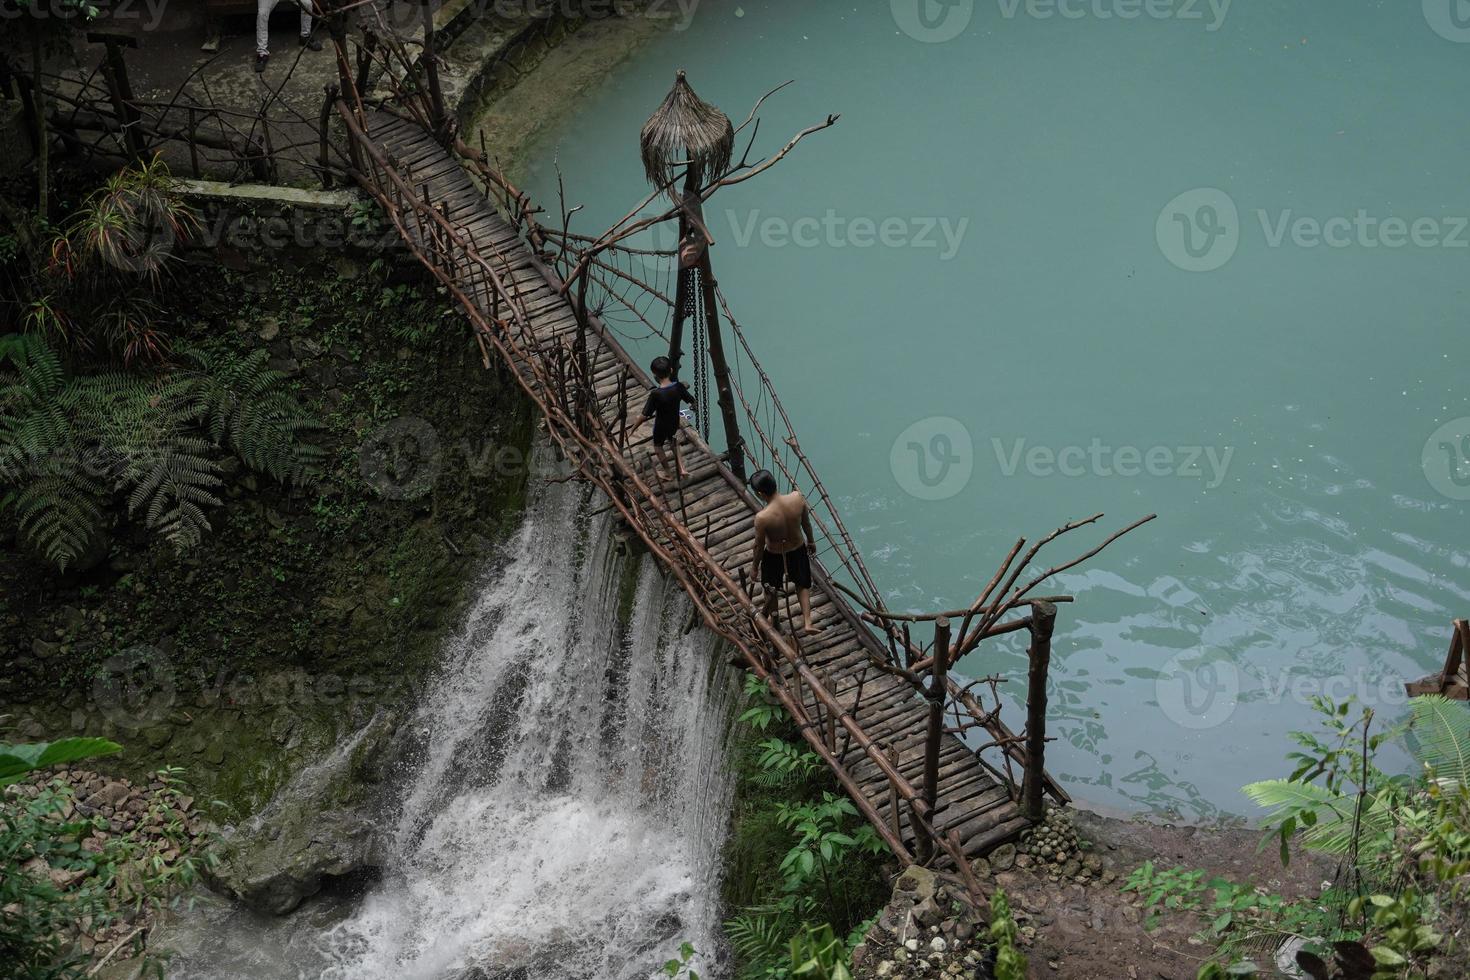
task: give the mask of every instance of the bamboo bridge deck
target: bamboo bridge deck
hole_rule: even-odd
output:
[[[455,270],[466,299],[490,321],[497,305],[496,283],[519,299],[541,351],[552,351],[578,330],[578,315],[555,277],[449,151],[421,127],[393,113],[368,110],[366,133],[407,186],[442,215],[461,240],[489,262],[489,270],[440,226],[402,222],[399,227],[421,258],[441,272]],[[871,740],[910,783],[919,783],[924,767],[929,705],[906,680],[871,668],[882,650],[854,610],[820,568],[812,596],[814,622],[822,632],[801,642],[801,657]],[[691,477],[677,486],[664,485],[663,502],[733,579],[752,563],[754,500],[706,443],[685,426],[680,436]],[[946,732],[941,746],[939,790],[931,824],[941,835],[952,831],[967,857],[982,855],[1030,825],[1011,789],[998,780],[960,738]],[[613,337],[601,330],[589,339],[587,352],[605,422],[613,428],[618,405],[637,417],[650,386],[646,374]],[[858,740],[831,738],[831,747],[874,812],[906,841],[913,840],[909,808],[899,804],[891,779]],[[627,440],[626,457],[639,471],[648,472],[652,464],[649,438],[640,430]],[[815,692],[795,681],[796,696],[817,710]],[[533,384],[541,383],[525,363],[510,365]],[[779,667],[783,677],[794,681],[792,666]]]

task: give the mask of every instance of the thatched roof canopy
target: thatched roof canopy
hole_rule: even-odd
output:
[[[699,98],[687,81],[684,70],[680,70],[667,97],[643,126],[640,136],[641,153],[647,179],[656,186],[671,185],[687,160],[691,164],[695,184],[702,184],[708,176],[723,174],[730,164],[734,145],[734,131],[731,121],[722,111]]]

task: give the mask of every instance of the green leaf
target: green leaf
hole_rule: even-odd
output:
[[[1464,706],[1439,695],[1426,695],[1410,699],[1412,715],[1411,729],[1418,744],[1418,756],[1433,769],[1436,778],[1453,781],[1459,784],[1470,782],[1470,712],[1466,712]]]
[[[20,780],[33,771],[54,766],[121,752],[123,747],[109,740],[98,738],[68,738],[49,743],[32,743],[16,745],[0,745],[0,786],[5,786]]]
[[[1380,965],[1396,967],[1404,965],[1408,962],[1406,958],[1395,950],[1383,945],[1379,945],[1371,948],[1370,953],[1375,961]]]

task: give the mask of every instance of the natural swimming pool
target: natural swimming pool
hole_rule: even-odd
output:
[[[721,193],[708,208],[719,280],[796,420],[804,448],[836,496],[893,607],[934,610],[968,603],[1019,534],[1033,539],[1068,520],[1105,510],[1109,529],[1156,510],[1162,517],[1064,581],[1078,603],[1062,608],[1054,666],[1052,767],[1082,800],[1132,809],[1173,809],[1190,818],[1251,811],[1238,786],[1283,771],[1284,733],[1310,725],[1312,696],[1356,696],[1396,718],[1404,683],[1436,666],[1467,600],[1470,403],[1463,370],[1470,204],[1462,179],[1470,135],[1438,94],[1462,87],[1470,39],[1446,3],[1277,4],[894,0],[889,4],[708,3],[617,71],[535,148],[528,189],[554,207],[557,163],[585,233],[607,226],[645,194],[636,132],[680,68],[738,123],[762,92],[796,78],[764,107],[760,144],[767,151],[832,111],[843,116],[763,178]],[[999,643],[962,665],[969,673],[1018,673],[1019,647]]]

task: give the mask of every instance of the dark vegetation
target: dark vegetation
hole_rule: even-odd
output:
[[[0,185],[0,655],[0,763],[30,760],[39,769],[26,786],[0,790],[1,961],[34,977],[79,977],[99,956],[69,924],[130,929],[142,906],[167,901],[195,878],[195,858],[182,842],[154,861],[180,798],[222,799],[221,819],[236,820],[261,804],[299,763],[379,704],[401,698],[425,671],[498,541],[519,517],[533,423],[506,379],[486,370],[458,315],[401,254],[254,254],[229,269],[188,245],[193,212],[179,201],[166,169],[156,163],[104,178],[55,167],[48,213],[39,215],[25,180]],[[163,810],[146,841],[102,827],[55,767],[70,762],[35,752],[71,733],[114,738],[129,748],[87,763],[97,771],[130,774]]]
[[[841,963],[861,938],[871,917],[886,903],[898,867],[874,832],[843,793],[829,769],[805,745],[786,712],[769,698],[763,684],[751,677],[746,685],[746,703],[732,761],[737,771],[737,799],[726,849],[724,899],[730,915],[724,927],[738,959],[738,975],[745,980],[781,980],[793,976],[791,944],[794,938],[801,949],[820,951],[836,940]]]
[[[141,272],[96,272],[123,281],[103,290],[90,270],[109,249],[135,260],[153,244],[123,223],[97,218],[95,199],[50,240],[43,233],[11,268],[3,312],[11,332],[0,351],[0,595],[0,648],[19,669],[2,695],[10,702],[42,697],[54,684],[87,684],[107,659],[137,643],[162,648],[179,677],[292,665],[338,672],[397,670],[422,654],[468,586],[466,569],[514,521],[524,483],[531,419],[505,386],[483,369],[462,324],[441,297],[388,259],[293,269],[263,263],[257,272],[181,263],[171,250]],[[438,447],[399,446],[397,419],[422,419]],[[146,179],[142,193],[150,197],[167,178],[155,172],[112,181],[106,200]],[[84,280],[87,302],[72,304],[73,280]],[[71,270],[57,268],[52,257],[61,249],[71,256]],[[110,210],[150,213],[136,200]],[[129,312],[98,316],[95,303]]]

